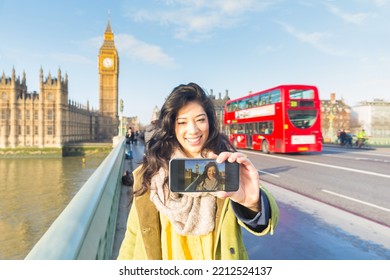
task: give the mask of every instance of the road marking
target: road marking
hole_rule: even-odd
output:
[[[356,169],[339,166],[337,166],[326,164],[314,162],[307,161],[303,160],[295,159],[273,155],[265,154],[256,152],[248,151],[243,151],[244,153],[248,153],[263,156],[277,158],[285,160],[293,161],[298,162],[315,165],[326,167],[354,172],[370,175],[375,176],[387,178],[390,178],[390,175],[373,172]]]
[[[271,173],[259,170],[257,171],[260,173],[261,173],[272,176],[278,178],[281,176]]]
[[[359,157],[357,157],[341,156],[330,154],[322,154],[322,156],[335,158],[348,159],[353,159],[359,161],[371,161],[378,162],[389,163],[390,161],[385,159],[384,160],[380,159],[375,159]]]
[[[350,200],[356,202],[369,206],[382,210],[389,212],[390,212],[390,209],[386,208],[373,204],[363,201],[350,197],[337,193],[331,191],[325,190],[323,189],[322,191],[327,193],[330,194]]]
[[[382,153],[366,151],[358,151],[355,149],[346,149],[346,151],[351,151],[351,154],[360,154],[377,156],[382,157],[390,157],[390,154],[388,153]],[[345,150],[338,148],[327,147],[326,150],[335,151],[340,151],[340,149],[343,153],[344,151]]]

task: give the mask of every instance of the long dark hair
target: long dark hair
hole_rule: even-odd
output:
[[[201,156],[206,156],[206,151],[212,151],[217,154],[223,151],[236,151],[226,136],[220,132],[219,126],[214,106],[212,100],[199,85],[192,83],[185,85],[180,85],[173,89],[173,90],[167,98],[161,109],[157,126],[152,138],[147,144],[146,154],[143,158],[141,171],[143,175],[142,188],[134,193],[136,195],[141,195],[146,192],[150,186],[152,177],[157,174],[161,166],[168,171],[168,165],[175,148],[179,148],[185,153],[177,139],[175,133],[175,125],[178,112],[181,108],[190,102],[197,102],[203,107],[207,115],[209,126],[209,135],[201,151]],[[165,179],[164,184],[168,184],[168,177]]]

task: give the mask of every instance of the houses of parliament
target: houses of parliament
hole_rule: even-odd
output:
[[[68,99],[68,75],[62,76],[61,69],[54,77],[50,74],[44,78],[43,69],[40,69],[39,92],[28,92],[25,72],[21,78],[17,77],[14,68],[9,78],[3,73],[0,79],[0,148],[35,147],[39,148],[54,147],[61,147],[68,143],[81,142],[101,142],[112,141],[113,136],[118,135],[119,118],[118,113],[118,92],[119,58],[114,42],[114,36],[109,20],[104,35],[104,40],[98,55],[99,83],[99,110],[93,110],[88,104],[84,105]]]

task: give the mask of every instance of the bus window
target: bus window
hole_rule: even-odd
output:
[[[271,105],[272,103],[276,103],[281,101],[281,95],[280,90],[274,90],[270,92],[270,101]]]
[[[316,118],[317,112],[316,110],[288,110],[288,116],[291,122],[295,127],[303,129],[311,127],[315,122]]]
[[[233,104],[235,103],[231,102],[233,103],[228,103],[227,106],[227,110],[228,112],[232,112],[234,109]]]
[[[246,104],[245,100],[241,100],[239,101],[238,102],[238,108],[236,109],[241,110],[242,110],[246,108]]]
[[[241,127],[237,124],[233,124],[231,127],[231,134],[235,134],[240,133],[239,128]]]
[[[269,93],[264,93],[266,94],[263,94],[259,96],[260,98],[260,105],[264,105],[269,103]]]
[[[314,91],[313,89],[305,90],[297,90],[291,89],[293,90],[289,90],[289,93],[290,99],[314,99]]]
[[[274,130],[274,128],[273,121],[269,121],[268,124],[268,134],[272,134]]]
[[[314,101],[312,100],[302,100],[299,102],[299,106],[302,107],[314,107]]]
[[[251,124],[247,124],[249,131],[249,132],[251,136],[255,133],[256,133],[256,123],[249,123]]]
[[[247,99],[246,102],[246,108],[252,108],[252,99],[250,98],[251,99]]]
[[[252,97],[253,103],[253,107],[258,107],[259,105],[258,98],[260,97],[256,96],[254,97]]]
[[[233,112],[236,111],[238,107],[237,102],[237,101],[233,102],[232,101],[229,105],[228,103],[228,108],[229,112]]]
[[[234,102],[233,105],[233,111],[237,111],[238,109],[238,102]]]
[[[273,122],[271,121],[266,121],[264,122],[258,122],[257,124],[258,130],[260,134],[272,134],[273,132]]]

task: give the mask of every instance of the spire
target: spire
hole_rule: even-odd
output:
[[[108,22],[105,33],[112,33],[112,31],[110,23],[111,18],[110,9],[108,12]]]
[[[109,18],[107,25],[104,35],[104,40],[107,41],[113,41],[114,39],[114,34],[113,34],[110,22],[110,20]]]
[[[114,40],[114,34],[111,27],[110,20],[109,18],[107,25],[104,35],[104,40],[101,48],[111,49],[115,49]]]
[[[110,24],[110,20],[109,20],[107,25],[105,33],[112,33],[111,25]]]
[[[25,70],[23,70],[22,83],[24,85],[26,85],[26,75]]]
[[[43,75],[43,71],[42,66],[41,64],[40,71],[40,88],[44,87],[43,86],[43,79],[44,81]]]

